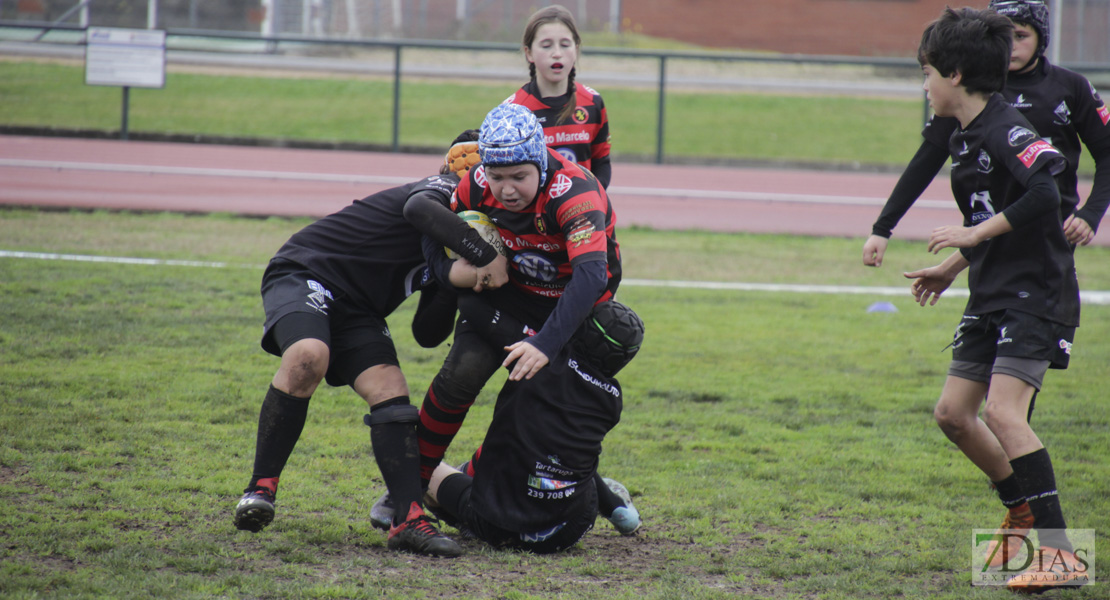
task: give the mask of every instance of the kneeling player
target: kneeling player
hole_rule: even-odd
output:
[[[569,343],[549,364],[531,379],[506,382],[499,395],[483,445],[461,472],[441,462],[434,472],[428,492],[447,521],[494,546],[544,553],[558,552],[574,545],[593,525],[599,511],[624,534],[634,533],[641,521],[623,486],[613,480],[603,480],[596,472],[604,436],[619,422],[622,406],[622,389],[614,375],[636,355],[643,338],[644,324],[631,309],[613,300],[597,305]],[[459,311],[467,320],[478,320],[464,303]],[[486,323],[473,323],[481,330]]]

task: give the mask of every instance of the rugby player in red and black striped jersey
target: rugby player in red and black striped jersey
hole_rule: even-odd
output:
[[[419,430],[422,476],[426,482],[462,424],[468,410],[488,379],[502,366],[510,368],[509,380],[531,379],[564,346],[595,304],[613,298],[621,277],[619,248],[614,234],[615,216],[603,187],[591,173],[546,147],[542,128],[532,113],[520,105],[502,104],[493,109],[482,124],[479,141],[482,164],[471,171],[446,204],[421,196],[406,205],[405,215],[433,241],[425,244],[425,254],[436,278],[460,288],[460,318],[451,350],[423,400]],[[473,236],[468,226],[453,213],[464,210],[484,211],[498,227],[508,255],[509,284],[492,290],[478,271],[499,258],[491,246],[473,258],[451,261],[446,259],[441,245],[453,245],[464,236]],[[536,332],[518,332],[517,342],[507,346],[491,344],[475,325],[484,320],[496,321],[502,310],[524,323],[542,324]]]
[[[530,81],[505,101],[525,106],[534,113],[544,129],[546,143],[565,158],[576,162],[593,173],[604,188],[608,188],[611,179],[610,136],[607,114],[601,95],[596,91],[575,81],[577,58],[581,43],[573,16],[565,7],[552,5],[537,12],[529,19],[523,38],[523,50],[530,69]]]

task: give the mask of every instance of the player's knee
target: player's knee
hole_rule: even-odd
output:
[[[997,435],[999,433],[1013,427],[1026,425],[1025,415],[1016,413],[1010,410],[1002,402],[993,402],[988,399],[985,405],[983,413],[983,418],[988,428]]]
[[[436,405],[443,410],[453,412],[469,408],[473,403],[481,389],[481,383],[475,386],[473,381],[469,381],[464,377],[443,377],[442,373],[433,380],[429,393],[434,397]]]
[[[960,437],[970,429],[972,423],[966,415],[954,410],[942,400],[936,406],[934,410],[934,419],[939,427],[949,439],[954,440]]]
[[[448,410],[465,408],[470,406],[477,397],[483,387],[500,363],[500,357],[496,358],[494,363],[487,360],[465,360],[469,357],[463,356],[461,360],[452,364],[446,364],[433,380],[431,392],[435,395],[437,402],[444,408]]]
[[[305,339],[295,343],[286,350],[282,357],[281,370],[291,389],[315,388],[325,376],[329,362],[330,356],[329,350],[326,344],[319,340],[311,339]]]

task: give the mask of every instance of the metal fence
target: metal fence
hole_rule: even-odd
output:
[[[144,27],[166,29],[200,29],[311,37],[333,37],[364,40],[375,39],[433,39],[510,42],[518,40],[524,23],[533,11],[552,1],[522,0],[233,0],[221,2],[194,0],[115,0],[111,1],[47,0],[0,0],[0,20],[53,22],[65,15],[71,24],[113,27]],[[581,28],[587,31],[619,31],[620,0],[562,0],[573,13]]]
[[[639,86],[657,90],[657,108],[655,162],[663,162],[665,154],[666,97],[669,90],[770,91],[818,95],[891,96],[922,99],[922,119],[928,117],[928,106],[921,88],[920,71],[915,59],[710,52],[650,51],[590,47],[581,59],[589,66],[585,80],[611,85]],[[391,148],[396,151],[400,145],[399,125],[402,107],[398,99],[404,77],[491,79],[518,82],[526,76],[518,42],[493,43],[420,39],[362,38],[328,35],[266,34],[236,30],[207,30],[161,27],[167,31],[168,61],[311,70],[376,74],[392,78],[393,92]],[[51,23],[0,20],[0,27],[19,32],[15,40],[82,55],[86,26],[143,26],[132,19],[110,24],[93,22],[91,15],[79,16],[92,3],[83,0]],[[1095,63],[1066,62],[1062,64],[1086,75],[1101,88],[1110,87],[1110,55]],[[413,11],[428,5],[428,0],[363,1],[381,8],[387,4]],[[131,0],[132,4],[162,10],[171,5],[188,8],[197,1]],[[486,7],[516,5],[512,0],[473,0],[473,4]],[[162,11],[150,20],[162,23],[172,20]],[[578,4],[585,9],[604,0],[580,0]],[[11,0],[0,0],[0,16],[4,15]],[[321,0],[295,0],[303,8]],[[219,3],[229,10],[244,3]],[[456,60],[459,52],[467,53],[467,61]],[[294,0],[265,0],[288,3]],[[79,24],[67,23],[75,17]]]

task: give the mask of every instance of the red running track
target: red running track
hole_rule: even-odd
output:
[[[235,214],[320,217],[342,208],[353,200],[437,172],[441,160],[437,156],[322,150],[313,150],[0,135],[0,205]],[[639,225],[658,229],[795,234],[865,238],[898,176],[894,174],[727,167],[661,166],[617,162],[609,192],[621,226]],[[926,239],[934,227],[961,222],[943,177],[938,177],[895,230],[895,238]],[[1094,244],[1110,246],[1110,237],[1099,234]],[[1081,191],[1084,198],[1089,191],[1089,180]]]

